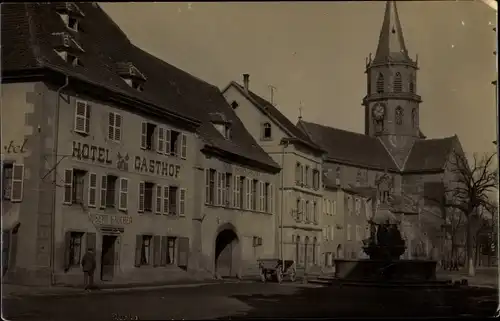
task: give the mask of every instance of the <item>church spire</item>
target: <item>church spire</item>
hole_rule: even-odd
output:
[[[402,29],[396,5],[396,1],[387,1],[386,4],[384,18],[379,38],[379,41],[374,61],[385,61],[387,60],[403,62],[408,62],[412,60],[408,57],[408,52],[405,45]]]

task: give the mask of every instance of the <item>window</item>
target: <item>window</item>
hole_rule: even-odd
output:
[[[77,56],[67,53],[66,54],[66,61],[71,64],[71,65],[75,67],[78,66],[83,66],[83,65],[81,61]]]
[[[357,225],[356,226],[356,241],[361,241],[361,226]]]
[[[309,201],[305,201],[305,219],[306,223],[309,223],[311,221],[310,212],[310,205]]]
[[[336,213],[336,201],[334,200],[332,201],[331,202],[331,215],[335,215]]]
[[[119,142],[121,139],[121,128],[122,118],[120,114],[114,112],[110,112],[108,118],[108,123],[109,121],[108,128],[108,138],[113,141]]]
[[[359,216],[361,212],[361,200],[359,198],[355,198],[355,209],[356,215],[358,215]]]
[[[225,187],[225,181],[224,183],[225,177],[226,176],[222,174],[224,173],[218,172],[216,172],[216,196],[215,205],[222,205],[224,204],[223,195],[223,191]]]
[[[351,241],[351,225],[349,224],[347,224],[346,235],[348,241]]]
[[[383,74],[380,73],[378,76],[376,84],[376,89],[379,94],[384,92],[385,82]]]
[[[372,205],[371,200],[367,200],[365,204],[366,218],[368,221],[371,218],[372,214]]]
[[[340,167],[337,167],[336,170],[335,179],[335,183],[338,187],[340,185],[341,181],[341,171]]]
[[[156,185],[155,188],[155,213],[158,214],[162,214],[163,206],[163,187],[160,185]]]
[[[74,18],[75,17],[68,16],[67,23],[67,27],[75,31],[78,31],[78,19]]]
[[[234,100],[231,104],[231,106],[234,110],[235,109],[240,105],[235,101]]]
[[[253,204],[252,196],[253,194],[252,181],[250,178],[246,178],[245,191],[246,191],[245,208],[245,209],[250,210]]]
[[[239,208],[241,208],[243,209],[245,205],[245,184],[246,178],[243,176],[239,176],[238,188],[239,192]]]
[[[105,207],[109,207],[108,208],[116,206],[115,202],[116,188],[116,182],[118,178],[116,176],[112,175],[103,176],[107,179],[106,180],[105,198]]]
[[[75,106],[75,118],[74,131],[81,134],[87,134],[89,133],[90,121],[90,107],[88,103],[83,101],[77,100]]]
[[[259,196],[257,192],[259,181],[257,180],[252,180],[252,184],[251,205],[251,210],[258,210],[258,200]]]
[[[267,122],[262,125],[262,140],[271,140],[272,136],[270,135],[272,134],[271,129],[271,124]]]
[[[300,163],[298,163],[296,164],[295,177],[296,181],[296,185],[301,185],[302,181],[302,168]]]
[[[81,251],[82,245],[83,233],[79,232],[72,232],[70,233],[69,254],[69,265],[72,266],[80,266],[81,258]]]
[[[264,183],[264,211],[268,213],[271,213],[271,205],[272,201],[271,196],[272,195],[271,184],[269,183]]]
[[[225,185],[223,198],[225,201],[223,205],[226,206],[231,206],[231,195],[233,178],[231,173],[225,173]]]
[[[417,112],[416,108],[413,108],[412,111],[412,127],[415,128],[417,127]]]
[[[176,260],[176,247],[177,241],[176,237],[168,237],[167,240],[167,262],[165,262],[169,265],[171,265],[175,264]]]
[[[163,154],[165,151],[165,143],[166,129],[162,127],[159,127],[157,131],[157,152],[161,154]]]
[[[304,173],[304,185],[307,187],[311,186],[310,185],[310,177],[309,172],[310,174],[310,170],[309,166],[305,166]]]
[[[140,265],[151,265],[152,251],[152,246],[151,242],[152,240],[152,236],[148,235],[143,235],[142,238],[141,250],[141,254]]]
[[[143,203],[143,210],[141,210],[147,212],[151,212],[153,211],[154,203],[154,198],[155,184],[151,182],[140,182],[139,185],[140,190],[139,194],[141,198],[142,195],[143,200],[142,205]]]
[[[239,182],[240,178],[238,175],[234,175],[233,178],[233,207],[238,208],[240,208],[241,207],[240,198],[241,193],[240,186]]]
[[[302,212],[301,203],[302,205],[301,200],[299,197],[296,201],[296,214],[297,212],[295,219],[298,221],[302,220],[301,219],[301,214],[302,216],[301,210]]]
[[[318,224],[318,218],[317,207],[317,203],[315,202],[313,202],[313,211],[312,209],[313,215],[313,220],[314,224]]]
[[[64,204],[83,204],[84,196],[84,182],[86,171],[75,169],[65,169],[64,192]]]
[[[89,177],[88,196],[88,206],[91,207],[96,207],[97,205],[97,175],[94,173],[89,173]]]
[[[173,186],[169,186],[169,200],[168,215],[177,215],[178,207],[177,195],[179,190],[178,187]]]
[[[170,191],[169,186],[165,185],[167,186],[163,186],[163,199],[162,197],[163,205],[163,213],[164,215],[168,215],[169,211],[170,197]]]
[[[393,87],[394,85],[394,92],[398,93],[402,91],[402,78],[400,73],[398,72],[396,72]]]
[[[334,226],[329,226],[328,228],[330,236],[330,239],[333,240],[334,238]]]
[[[320,185],[320,179],[319,181],[320,176],[319,175],[319,171],[317,170],[313,170],[313,188],[316,190],[318,190]]]
[[[205,181],[206,185],[205,199],[205,203],[208,204],[214,205],[215,197],[215,181],[216,171],[213,169],[207,169],[205,173],[206,173],[206,177]]]
[[[351,216],[352,212],[352,200],[350,195],[348,195],[347,198],[347,205],[348,215]]]
[[[317,249],[318,245],[317,242],[317,238],[315,237],[313,238],[312,249],[312,262],[315,266],[317,263]]]
[[[141,133],[141,148],[147,150],[153,150],[154,148],[154,135],[157,126],[154,124],[146,122],[142,122]]]
[[[403,109],[399,106],[398,106],[395,111],[396,124],[398,125],[402,125],[403,123]]]
[[[179,156],[179,152],[180,152],[182,146],[182,149],[186,149],[185,144],[186,146],[186,136],[177,131],[167,129],[166,136],[166,151],[167,155],[168,153],[173,156]]]
[[[359,169],[356,176],[356,180],[355,184],[358,188],[360,186],[361,180],[361,172]]]
[[[12,188],[13,164],[9,163],[11,164],[3,164],[2,171],[2,193],[3,199],[7,200],[11,200]]]
[[[225,123],[213,123],[213,125],[217,130],[225,139],[229,139],[230,137],[230,128],[229,124]]]
[[[409,86],[409,91],[410,93],[414,93],[415,91],[414,85],[413,81],[410,81]]]

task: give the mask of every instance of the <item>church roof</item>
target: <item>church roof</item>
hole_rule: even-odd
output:
[[[427,171],[442,170],[444,167],[452,150],[454,143],[458,138],[455,134],[455,136],[443,138],[435,139],[418,140],[414,143],[405,165],[404,172],[414,172]]]
[[[298,128],[270,102],[250,90],[245,90],[241,85],[234,81],[233,81],[222,91],[224,92],[232,85],[243,95],[248,99],[258,108],[265,114],[278,124],[290,137],[304,144],[310,148],[323,152],[320,147],[311,140],[308,135]]]
[[[132,44],[128,38],[105,12],[96,3],[80,2],[75,5],[84,15],[79,24],[79,32],[69,31],[57,12],[58,3],[13,3],[3,4],[1,12],[2,62],[2,82],[22,76],[45,75],[54,74],[65,75],[76,81],[105,90],[109,99],[120,99],[120,102],[128,102],[131,107],[149,113],[157,113],[165,119],[173,119],[192,124],[204,141],[206,149],[237,159],[242,162],[262,166],[271,171],[279,171],[279,166],[256,142],[230,107],[217,87],[202,80],[157,58]],[[83,65],[73,65],[63,60],[54,50],[53,34],[65,33],[84,50],[78,53]],[[129,62],[144,76],[145,80],[141,91],[134,89],[123,80],[118,71],[121,62]],[[214,112],[223,114],[225,119],[231,123],[231,139],[226,139],[211,125],[211,116]]]
[[[327,151],[327,158],[331,161],[378,170],[390,170],[400,172],[389,153],[378,138],[359,133],[334,128],[300,120],[298,126],[308,133],[312,140]],[[443,169],[445,165],[454,143],[458,139],[456,135],[448,138],[418,140],[414,143],[404,167],[403,172],[415,172],[438,171]]]
[[[387,1],[386,4],[384,18],[379,37],[378,47],[374,58],[374,62],[385,61],[389,59],[392,61],[402,61],[407,62],[412,60],[408,57],[408,52],[405,43],[402,29],[396,5],[396,1]]]
[[[352,165],[357,166],[380,170],[386,170],[399,171],[391,156],[378,138],[369,136],[362,134],[339,129],[301,120],[298,124],[309,136],[317,144],[327,151],[327,158],[331,160]]]

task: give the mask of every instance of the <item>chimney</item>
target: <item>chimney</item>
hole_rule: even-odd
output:
[[[249,76],[251,75],[247,74],[243,74],[243,82],[245,91],[248,93],[249,89]]]

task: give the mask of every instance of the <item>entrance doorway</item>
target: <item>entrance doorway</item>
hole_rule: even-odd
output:
[[[340,259],[341,258],[343,258],[343,252],[342,245],[339,244],[337,247],[336,252],[336,257]]]
[[[215,270],[217,274],[221,277],[236,277],[238,270],[237,258],[239,241],[237,235],[232,229],[226,229],[221,231],[218,235],[216,239],[215,250]]]
[[[101,267],[101,280],[106,281],[111,281],[114,275],[115,257],[115,247],[117,236],[111,235],[103,235],[102,240],[102,244]]]

